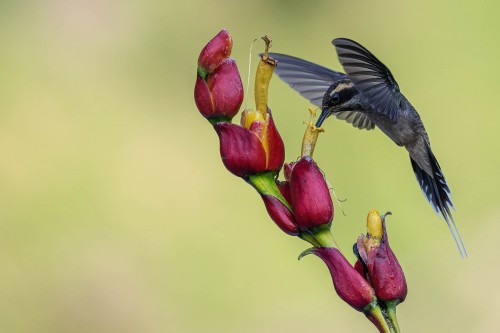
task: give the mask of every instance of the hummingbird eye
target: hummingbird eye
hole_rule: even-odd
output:
[[[335,93],[331,95],[330,100],[332,104],[338,104],[340,101],[340,96],[338,92],[335,92]]]

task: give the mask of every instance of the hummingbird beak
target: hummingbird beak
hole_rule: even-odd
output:
[[[324,108],[321,113],[317,121],[315,126],[317,127],[321,127],[321,126],[324,121],[330,114],[330,109],[328,108]]]

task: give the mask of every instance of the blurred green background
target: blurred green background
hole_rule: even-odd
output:
[[[228,28],[234,39],[233,53],[246,83],[250,42],[266,33],[273,37],[273,50],[301,57],[340,70],[331,41],[334,37],[350,37],[368,47],[391,69],[405,95],[419,111],[429,133],[436,154],[450,184],[457,209],[455,216],[471,257],[461,260],[443,220],[437,217],[417,187],[406,150],[397,147],[378,130],[366,133],[340,121],[328,120],[314,156],[341,198],[349,199],[343,204],[347,217],[337,208],[333,231],[339,244],[352,261],[351,246],[363,229],[368,210],[393,211],[388,225],[392,244],[406,272],[409,288],[407,300],[397,310],[403,332],[496,332],[500,299],[497,237],[500,233],[498,104],[500,44],[498,40],[500,3],[493,1],[351,1],[187,1],[51,0],[42,2],[0,1],[0,332],[374,332],[370,323],[335,296],[328,272],[319,258],[308,257],[298,263],[297,256],[308,244],[280,232],[267,216],[256,192],[224,169],[218,154],[218,139],[209,124],[199,115],[192,98],[198,52],[221,28]],[[276,77],[271,81],[270,104],[287,148],[288,162],[299,156],[308,103]],[[261,41],[254,46],[254,56],[263,49]],[[251,93],[245,103],[253,106]]]

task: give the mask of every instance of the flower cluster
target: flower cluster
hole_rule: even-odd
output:
[[[231,39],[226,30],[222,30],[205,47],[199,56],[197,77],[194,94],[194,98],[199,110],[212,124],[220,139],[220,154],[224,165],[233,174],[243,179],[253,186],[261,196],[272,219],[283,231],[291,235],[303,237],[313,241],[314,228],[330,224],[333,218],[333,205],[327,184],[320,169],[311,157],[305,156],[298,161],[285,165],[285,182],[275,181],[284,164],[285,154],[284,144],[274,122],[271,110],[268,105],[268,86],[277,63],[266,54],[271,41],[267,36],[263,38],[266,43],[266,51],[262,56],[257,69],[254,91],[256,110],[247,109],[242,112],[239,126],[230,122],[237,113],[243,96],[240,77],[233,59],[234,69],[221,78],[218,70],[228,62],[232,44]],[[233,82],[236,87],[228,87],[228,94],[214,88],[208,83],[218,81],[222,83]],[[216,105],[233,105],[233,109],[224,108],[220,109]],[[216,101],[223,99],[224,103]]]
[[[285,165],[285,146],[275,124],[268,103],[268,87],[277,62],[267,55],[271,40],[268,36],[263,37],[266,47],[257,68],[254,91],[256,110],[247,109],[242,112],[240,124],[233,124],[232,120],[238,112],[243,99],[243,90],[241,80],[235,60],[231,58],[232,40],[227,30],[222,30],[204,47],[199,56],[194,98],[199,111],[211,123],[219,138],[222,162],[229,171],[254,187],[261,197],[270,217],[283,232],[298,237],[314,245],[311,249],[304,251],[299,258],[311,253],[316,255],[324,261],[330,271],[335,289],[340,298],[357,310],[363,312],[381,332],[399,332],[394,307],[405,299],[406,285],[403,272],[389,245],[385,228],[385,219],[372,210],[368,217],[368,234],[359,237],[354,249],[358,259],[353,268],[338,249],[330,230],[334,214],[334,208],[328,183],[323,173],[311,156],[320,130],[310,123],[304,136],[301,158]],[[283,168],[285,181],[278,181],[278,175]]]
[[[316,255],[324,261],[330,271],[335,289],[341,298],[358,311],[363,311],[372,322],[378,327],[381,332],[400,332],[396,316],[396,306],[405,300],[407,292],[406,280],[402,269],[396,257],[389,244],[385,223],[385,215],[381,216],[376,210],[371,210],[367,218],[367,234],[359,236],[357,241],[354,245],[353,249],[358,259],[353,268],[337,248],[317,247],[304,251],[299,258],[311,253]]]
[[[308,235],[314,228],[329,227],[333,219],[334,211],[333,203],[330,196],[329,189],[321,171],[313,159],[309,156],[303,156],[296,162],[285,164],[285,181],[276,183],[287,204],[286,206],[271,195],[262,195],[267,210],[270,216],[277,225],[284,231],[292,235],[299,235],[301,230]]]

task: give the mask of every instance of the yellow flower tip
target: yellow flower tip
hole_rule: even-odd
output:
[[[368,213],[367,220],[367,224],[368,234],[372,237],[379,239],[381,239],[383,234],[383,229],[381,216],[377,210],[372,210]]]
[[[253,122],[258,121],[265,121],[264,117],[260,112],[251,110],[250,109],[246,109],[242,112],[241,121],[241,126],[249,130]]]
[[[264,115],[258,111],[254,111],[250,109],[246,109],[242,112],[241,121],[241,126],[252,131],[261,141],[263,147],[265,151],[267,158],[268,156],[268,146],[269,146],[267,134],[268,118],[269,115],[267,114]],[[257,122],[258,124],[252,128],[250,127]]]
[[[308,107],[308,110],[311,116],[311,118],[315,118],[316,116],[316,110],[314,108],[310,107]]]
[[[303,139],[302,144],[301,156],[310,156],[312,157],[314,150],[319,134],[319,133],[324,132],[323,128],[319,128],[315,126],[314,121],[316,114],[316,109],[308,106],[308,110],[310,114],[310,118],[309,122],[304,122],[307,126]]]

